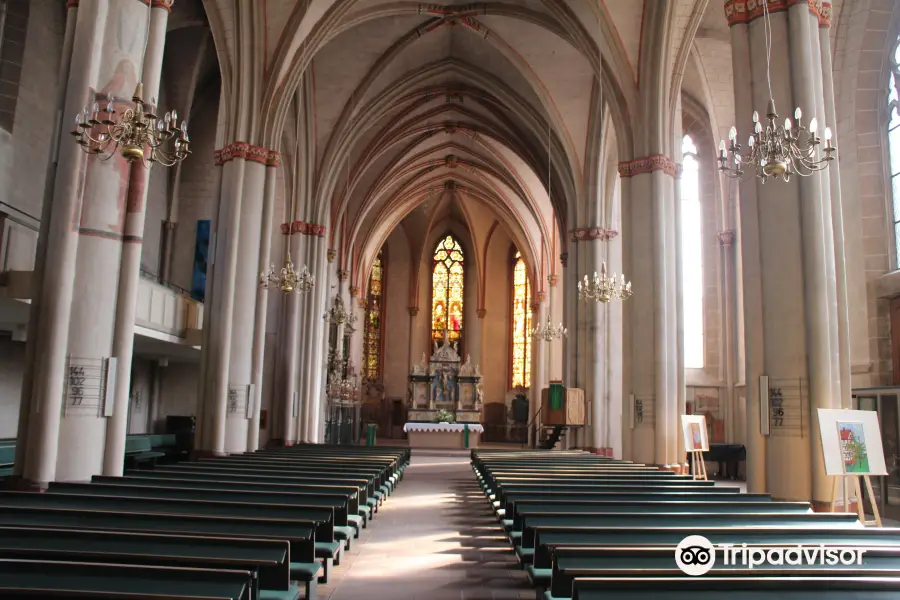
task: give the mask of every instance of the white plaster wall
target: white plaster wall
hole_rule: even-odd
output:
[[[199,365],[195,363],[171,363],[167,366],[161,369],[161,382],[159,416],[160,422],[164,423],[167,416],[171,415],[182,416],[196,415],[197,403],[197,393],[199,374]]]

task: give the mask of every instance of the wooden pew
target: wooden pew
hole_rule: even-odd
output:
[[[0,558],[12,558],[58,562],[89,562],[174,567],[218,569],[234,569],[251,572],[252,599],[259,598],[260,589],[267,590],[265,597],[274,600],[296,600],[301,590],[290,584],[290,549],[288,541],[208,537],[166,534],[145,534],[109,531],[88,531],[72,529],[42,529],[15,527],[0,527]]]
[[[346,541],[349,550],[351,537],[359,537],[359,521],[351,521],[351,516],[358,516],[358,495],[355,490],[342,493],[304,490],[298,491],[301,486],[232,482],[198,481],[191,479],[170,479],[128,476],[124,477],[95,476],[91,479],[93,484],[115,489],[163,489],[238,494],[244,492],[249,495],[241,501],[252,501],[252,498],[264,498],[277,504],[286,502],[299,504],[331,506],[335,508],[335,537]],[[52,484],[57,486],[68,485],[88,485],[86,484]],[[240,498],[235,494],[234,499]]]
[[[649,515],[676,513],[692,513],[698,516],[726,513],[743,513],[759,515],[776,514],[813,514],[809,503],[799,502],[723,502],[661,501],[648,500],[632,502],[615,501],[611,502],[595,502],[583,504],[552,504],[520,502],[516,504],[513,518],[507,531],[521,531],[525,519],[560,517],[561,521],[571,516],[578,519],[590,520],[595,515],[605,516],[615,513],[621,513]]]
[[[348,514],[348,519],[360,524],[354,517],[361,519],[362,526],[366,527],[370,508],[361,504],[366,498],[367,492],[354,485],[326,484],[310,482],[305,478],[282,477],[247,474],[234,474],[199,471],[187,473],[177,471],[173,472],[157,469],[152,471],[136,471],[126,473],[122,479],[147,481],[158,480],[169,482],[180,482],[211,483],[227,485],[237,484],[252,487],[283,487],[299,493],[347,494],[350,499],[351,506],[355,503],[357,510],[356,514]],[[101,476],[93,476],[92,481],[107,483],[107,479]]]
[[[157,496],[132,497],[76,494],[55,492],[52,486],[47,493],[37,495],[25,492],[0,492],[0,507],[42,507],[72,509],[93,509],[107,514],[121,512],[138,512],[146,514],[161,514],[257,518],[263,516],[267,519],[280,519],[315,528],[315,556],[322,559],[324,572],[319,581],[326,584],[331,562],[335,554],[340,552],[340,543],[334,540],[334,509],[329,507],[309,507],[285,505],[267,505],[263,513],[255,503],[173,499]]]
[[[785,577],[764,577],[756,578],[734,577],[716,577],[708,576],[700,577],[593,578],[575,579],[572,600],[608,600],[612,597],[618,600],[654,600],[663,596],[668,600],[721,600],[724,596],[731,600],[896,600],[900,591],[900,579],[889,577]]]
[[[61,528],[97,531],[119,531],[139,533],[168,533],[223,538],[235,537],[261,539],[286,540],[290,543],[291,559],[290,568],[292,580],[302,582],[310,598],[315,597],[315,582],[322,565],[315,560],[315,526],[282,519],[149,513],[145,512],[109,511],[100,512],[94,508],[56,508],[29,505],[23,506],[5,505],[0,502],[0,525],[46,529],[57,529]]]
[[[674,547],[646,547],[638,548],[620,547],[616,548],[558,548],[554,553],[552,570],[546,579],[535,583],[550,585],[543,598],[565,599],[572,597],[573,585],[575,578],[608,577],[678,577],[683,575],[674,563]],[[883,576],[893,572],[895,577],[900,576],[900,548],[865,548],[864,562],[860,565],[825,565],[817,564],[798,566],[756,566],[751,570],[740,565],[725,565],[718,559],[710,572],[712,576],[756,577],[784,576],[790,574],[801,576],[828,576],[845,577],[863,574],[867,576]]]
[[[666,526],[660,527],[640,527],[546,528],[538,527],[535,532],[536,537],[533,552],[533,564],[535,569],[548,569],[552,567],[552,553],[560,548],[571,547],[620,547],[665,546],[674,549],[687,535],[702,535],[715,544],[744,544],[786,545],[799,543],[871,547],[897,547],[900,542],[900,528],[867,529],[863,528],[835,528],[828,525],[804,526],[792,524],[778,527],[713,527],[709,526],[687,527]]]
[[[155,598],[178,600],[249,600],[250,572],[230,570],[193,569],[77,562],[54,562],[19,559],[0,559],[0,597],[5,598],[30,592],[34,598],[45,598],[52,594],[65,594],[71,597],[95,598],[102,594],[155,594]]]

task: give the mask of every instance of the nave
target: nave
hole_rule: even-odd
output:
[[[447,451],[300,445],[239,455],[153,465],[127,471],[123,477],[95,476],[90,483],[52,483],[44,494],[0,491],[0,596],[4,598],[87,598],[109,600],[390,600],[626,599],[713,600],[725,594],[735,600],[889,600],[900,594],[900,527],[866,528],[853,513],[816,513],[807,502],[787,502],[732,486],[579,451]],[[725,544],[753,549],[838,548],[838,560],[776,564],[725,563],[722,548]],[[703,535],[688,546],[693,552],[706,543],[713,559],[685,560],[685,538]]]

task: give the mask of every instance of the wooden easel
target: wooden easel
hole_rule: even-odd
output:
[[[865,526],[871,526],[882,527],[882,522],[869,475],[858,475],[846,474],[841,476],[834,476],[832,490],[831,512],[835,512],[838,483],[840,479],[842,491],[842,497],[844,512],[848,512],[847,508],[850,502],[850,495],[847,488],[852,485],[856,495],[857,501],[857,511],[860,522]],[[860,478],[862,478],[865,484],[865,488],[871,504],[874,516],[873,520],[866,520],[864,506],[864,497]]]
[[[707,472],[703,455],[704,450],[690,450],[691,458],[691,473],[694,480],[707,480]]]

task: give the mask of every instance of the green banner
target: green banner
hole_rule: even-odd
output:
[[[550,409],[554,410],[563,409],[563,401],[564,389],[562,383],[551,383],[549,387],[549,403]]]
[[[367,424],[366,445],[369,446],[375,446],[376,440],[376,436],[377,424]]]
[[[464,428],[464,448],[469,448],[469,425],[465,423]]]

